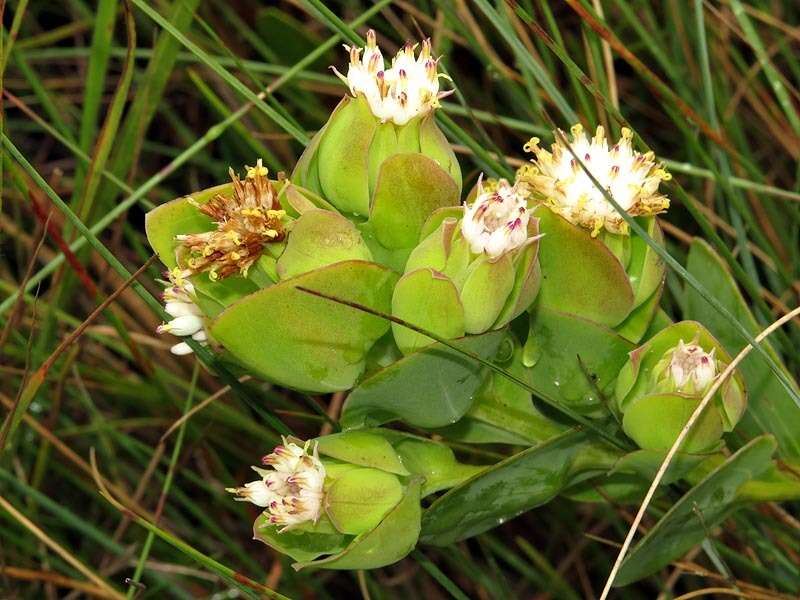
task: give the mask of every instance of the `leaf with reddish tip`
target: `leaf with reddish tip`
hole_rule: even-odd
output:
[[[407,248],[415,246],[419,239],[422,228],[428,218],[436,209],[457,205],[459,192],[458,187],[453,178],[432,159],[419,153],[402,153],[393,156],[382,162],[373,198],[369,221],[377,240],[388,249]]]
[[[397,283],[392,299],[392,314],[397,317],[416,326],[449,339],[462,337],[465,333],[464,312],[456,287],[446,276],[432,269],[423,268],[405,274]],[[431,338],[397,323],[392,323],[392,329],[397,345],[405,355],[434,342]]]
[[[619,324],[628,316],[634,305],[633,291],[621,263],[600,240],[591,237],[588,231],[571,224],[542,205],[537,210],[540,230],[544,235],[540,242],[539,259],[542,272],[542,284],[539,294],[539,305],[548,308],[577,315],[606,326],[613,327]]]
[[[395,273],[377,264],[359,261],[345,261],[312,271],[261,290],[240,300],[226,309],[210,326],[212,336],[241,363],[258,374],[284,386],[318,392],[329,392],[351,388],[364,369],[366,355],[370,348],[389,328],[386,320],[368,313],[296,290],[300,286],[364,305],[385,313],[389,312],[392,289],[397,277]]]

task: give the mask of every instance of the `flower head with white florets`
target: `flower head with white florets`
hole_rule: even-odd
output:
[[[233,186],[232,195],[218,194],[205,204],[198,206],[199,211],[211,218],[217,229],[207,232],[175,236],[180,243],[178,251],[179,262],[191,273],[207,272],[212,282],[237,273],[246,276],[250,267],[261,255],[268,244],[282,241],[286,237],[285,212],[281,209],[277,194],[268,177],[268,171],[259,158],[255,167],[248,167],[244,182],[233,170],[229,170]]]
[[[472,205],[464,204],[464,216],[461,223],[461,231],[464,238],[469,244],[472,252],[476,254],[484,253],[491,259],[497,259],[534,239],[528,237],[528,225],[531,215],[526,203],[530,194],[527,184],[521,181],[512,185],[504,178],[491,185],[485,185],[481,177],[478,182],[476,198]]]
[[[407,42],[392,60],[391,66],[387,68],[381,51],[377,45],[375,32],[371,29],[367,34],[367,44],[363,49],[355,46],[345,46],[351,56],[346,77],[333,67],[333,71],[349,88],[353,97],[364,96],[374,116],[382,122],[392,122],[397,125],[403,125],[415,117],[424,115],[439,106],[439,99],[451,93],[439,91],[439,77],[447,77],[437,72],[438,59],[434,59],[431,54],[431,44],[429,39],[423,40],[419,54],[415,56],[415,46]]]
[[[538,138],[532,138],[525,146],[525,150],[534,153],[534,159],[518,171],[518,179],[528,182],[535,193],[555,212],[574,224],[591,230],[592,236],[596,236],[603,228],[612,233],[626,235],[630,232],[627,223],[589,176],[576,158],[582,162],[599,184],[628,215],[635,216],[654,215],[665,211],[669,206],[669,199],[658,191],[660,182],[672,179],[661,164],[656,162],[652,152],[640,153],[632,148],[632,132],[624,127],[618,142],[610,147],[603,128],[599,125],[592,140],[588,139],[580,124],[571,127],[572,141],[567,143],[565,134],[560,130],[555,133],[556,141],[548,151],[540,147]]]
[[[205,322],[201,310],[195,301],[195,288],[188,278],[192,272],[177,267],[164,273],[167,280],[162,283],[166,286],[161,296],[165,303],[165,310],[173,319],[157,327],[157,333],[169,333],[176,336],[186,337],[188,336],[205,346],[208,338],[205,328]],[[191,347],[185,342],[181,342],[170,347],[171,353],[178,355],[184,355],[192,353]]]
[[[654,370],[663,386],[670,390],[690,394],[702,394],[706,392],[717,376],[719,364],[715,356],[716,348],[707,353],[695,340],[687,344],[681,339],[677,345],[666,352]]]
[[[273,452],[262,459],[263,464],[272,468],[252,467],[262,478],[246,484],[242,487],[225,489],[231,493],[236,494],[237,500],[250,502],[267,509],[270,523],[282,527],[281,532],[306,522],[317,522],[323,509],[324,484],[326,474],[324,466],[319,458],[316,443],[313,452],[309,453],[310,442],[306,442],[302,447],[283,438],[283,444],[276,447]]]

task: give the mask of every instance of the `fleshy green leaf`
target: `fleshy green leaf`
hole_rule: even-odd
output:
[[[750,442],[719,467],[712,472],[680,499],[641,540],[623,563],[615,581],[615,586],[623,586],[650,575],[683,555],[707,536],[715,526],[724,520],[734,510],[737,491],[744,483],[760,474],[769,466],[771,457],[776,447],[775,439],[770,436],[763,436]]]
[[[422,438],[407,436],[395,443],[395,448],[401,456],[404,463],[411,472],[425,478],[420,495],[423,497],[440,490],[454,486],[482,471],[486,467],[462,464],[457,461],[452,450],[445,445]]]
[[[358,536],[340,553],[327,558],[309,562],[300,562],[293,565],[296,570],[310,566],[331,569],[372,569],[388,565],[398,561],[408,554],[416,544],[420,529],[420,479],[414,479],[408,485],[402,499],[377,527],[366,533]]]
[[[340,421],[343,427],[350,429],[376,425],[397,419],[414,426],[429,428],[442,427],[450,424],[462,417],[471,405],[476,391],[485,377],[485,368],[472,359],[437,343],[422,350],[409,355],[363,380],[351,393],[345,402]],[[495,355],[504,336],[505,331],[494,331],[478,336],[470,336],[453,341],[459,347],[489,359]]]
[[[634,306],[638,306],[651,296],[662,283],[665,273],[665,267],[663,261],[651,246],[645,243],[643,239],[634,234],[631,238],[631,259],[627,271],[634,293]],[[656,218],[648,217],[643,225],[651,238],[659,244],[663,245],[663,234]]]
[[[611,329],[580,317],[555,310],[537,304],[531,312],[530,333],[524,349],[524,363],[532,367],[533,385],[538,394],[553,401],[567,403],[572,407],[583,412],[591,412],[602,405],[595,388],[600,389],[609,399],[613,390],[612,385],[620,369],[626,362],[628,352],[633,349],[633,344],[623,338]],[[588,373],[596,377],[594,386],[580,367],[582,362]]]
[[[419,133],[420,151],[427,156],[436,161],[441,168],[448,172],[457,185],[459,195],[460,195],[462,186],[462,176],[460,166],[451,145],[436,124],[434,112],[431,112],[422,119]]]
[[[453,425],[437,431],[446,438],[471,443],[535,444],[554,437],[568,429],[541,414],[533,405],[531,393],[499,373],[490,373],[469,410],[463,418]],[[494,363],[501,366],[509,373],[528,384],[533,385],[532,370],[524,365],[522,361],[523,352],[519,342],[509,336],[506,341],[510,348],[510,352],[505,352],[506,359],[500,357],[504,352],[502,347]]]
[[[650,482],[655,476],[666,455],[666,450],[661,451],[640,449],[625,455],[617,462],[613,469],[613,473],[630,473],[638,475],[643,481]],[[709,454],[690,454],[680,451],[672,460],[662,480],[661,485],[668,485],[679,480],[703,461],[709,458]]]
[[[358,535],[369,531],[378,525],[386,514],[399,502],[403,495],[403,488],[396,475],[372,468],[354,468],[336,478],[325,494],[326,513],[337,530],[347,534]]]
[[[384,436],[368,431],[350,431],[342,433],[328,435],[317,438],[319,453],[345,462],[381,470],[401,475],[409,474],[391,444]]]
[[[281,553],[288,555],[297,561],[310,561],[322,555],[335,554],[345,549],[352,537],[339,533],[330,533],[331,527],[329,523],[325,526],[321,523],[316,527],[309,524],[302,529],[293,529],[280,533],[280,527],[268,523],[269,513],[265,510],[255,521],[253,530],[255,538]],[[322,519],[328,520],[323,514]]]
[[[437,209],[458,204],[458,187],[450,175],[446,172],[432,159],[417,153],[405,153],[392,156],[382,163],[372,201],[370,223],[377,240],[388,249],[409,248],[415,246],[419,239],[421,229],[431,214]]]
[[[533,447],[502,461],[447,492],[433,503],[423,514],[422,542],[442,546],[479,534],[550,500],[567,486],[610,466],[615,459],[604,450],[593,446],[586,433],[572,431]]]
[[[363,216],[368,215],[370,202],[369,193],[368,160],[369,150],[378,121],[372,114],[367,102],[363,97],[353,98],[348,96],[343,99],[334,111],[325,127],[325,131],[321,138],[318,151],[317,164],[322,195],[341,211]]]
[[[170,269],[177,265],[175,252],[177,245],[175,235],[208,231],[213,228],[213,223],[209,217],[200,212],[193,203],[203,205],[218,194],[228,195],[233,191],[232,183],[209,188],[171,201],[154,208],[145,215],[145,228],[149,243],[162,263]]]
[[[655,450],[668,450],[672,445],[701,400],[701,397],[689,397],[676,393],[647,395],[636,399],[626,406],[623,418],[623,429],[641,448]],[[723,426],[720,415],[713,403],[709,403],[681,446],[681,450],[690,453],[706,450],[715,444],[722,436]]]
[[[281,279],[288,279],[323,266],[346,260],[355,260],[372,261],[370,252],[353,223],[338,213],[319,209],[310,209],[300,216],[292,225],[284,251],[277,262],[277,271]]]
[[[445,275],[431,269],[423,268],[407,273],[396,283],[392,299],[392,314],[402,320],[446,338],[457,338],[465,335],[464,314],[457,288]],[[392,329],[397,345],[405,355],[430,344],[434,341],[427,336],[407,328],[401,324],[392,323]]]
[[[542,205],[537,210],[540,231],[545,234],[540,243],[539,257],[542,273],[542,285],[539,295],[540,306],[578,315],[606,326],[613,327],[622,322],[632,310],[634,297],[628,278],[620,262],[600,240],[591,237],[588,231],[571,224]]]
[[[481,333],[489,329],[498,317],[510,294],[513,289],[515,280],[515,272],[510,254],[506,254],[495,261],[490,261],[486,255],[479,256],[469,265],[460,295],[464,311],[465,332],[472,334]]]
[[[389,312],[391,290],[397,275],[378,264],[356,261],[347,261],[321,268],[256,292],[229,307],[211,325],[211,333],[235,358],[257,373],[282,385],[309,391],[324,392],[349,389],[364,370],[365,357],[371,346],[388,330],[388,324],[384,319],[293,289],[301,286],[371,307],[382,312]]]

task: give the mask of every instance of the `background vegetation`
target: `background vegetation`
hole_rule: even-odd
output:
[[[159,264],[150,262],[142,215],[153,205],[226,180],[228,171],[263,158],[272,171],[290,171],[304,144],[345,91],[327,67],[347,62],[340,45],[371,26],[392,51],[406,40],[429,36],[457,90],[440,111],[441,125],[458,149],[468,188],[481,172],[508,176],[524,157],[521,146],[533,134],[549,142],[553,126],[602,124],[616,135],[626,121],[674,173],[673,207],[662,221],[670,253],[683,264],[692,235],[704,236],[726,260],[763,328],[797,304],[800,287],[800,5],[789,0],[522,0],[513,3],[455,0],[358,2],[223,0],[0,0],[3,28],[0,70],[3,139],[0,229],[0,415],[22,417],[18,427],[7,417],[0,439],[0,598],[111,597],[180,598],[272,595],[271,589],[293,598],[592,598],[601,589],[636,507],[554,501],[465,543],[442,549],[423,547],[397,565],[369,573],[292,571],[288,559],[251,540],[256,508],[232,502],[222,488],[246,480],[247,468],[276,443],[276,418],[306,438],[334,430],[341,397],[306,397],[250,380],[233,393],[194,359],[169,355],[169,341],[156,336]],[[746,598],[789,597],[800,589],[800,548],[796,507],[768,505],[738,514],[675,567],[616,593],[623,598],[689,597],[724,588]],[[800,329],[795,322],[775,336],[774,344],[794,375],[800,367]],[[674,319],[684,310],[682,273],[670,271],[664,301]],[[144,523],[99,494],[98,488],[148,517]],[[127,277],[147,262],[138,286],[125,286]],[[465,459],[495,450],[457,448]],[[654,516],[669,504],[656,501]],[[96,319],[80,326],[100,306]]]

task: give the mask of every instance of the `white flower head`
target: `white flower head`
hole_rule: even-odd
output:
[[[500,179],[495,186],[485,187],[480,176],[476,198],[472,205],[464,204],[464,216],[461,223],[461,233],[470,246],[472,252],[477,254],[484,253],[491,259],[496,259],[528,242],[528,224],[531,216],[527,206],[529,191],[525,182],[518,182],[512,185],[506,179]]]
[[[439,99],[452,92],[439,93],[439,77],[447,77],[437,72],[438,59],[432,58],[430,39],[422,41],[419,54],[415,55],[415,46],[408,43],[396,54],[388,68],[377,45],[375,32],[371,29],[367,34],[367,44],[363,49],[355,46],[344,46],[350,52],[350,61],[346,77],[333,67],[334,71],[348,86],[353,97],[360,95],[365,97],[374,116],[384,122],[390,121],[398,125],[403,125],[415,117],[424,115],[439,106]]]
[[[708,353],[694,341],[687,344],[681,339],[676,347],[669,350],[665,356],[669,360],[665,374],[673,387],[676,391],[694,394],[704,393],[712,383],[717,375],[718,363],[715,357],[715,348]]]
[[[269,523],[282,527],[281,532],[309,521],[316,522],[322,512],[325,476],[325,469],[319,458],[316,443],[312,453],[308,453],[309,445],[308,441],[303,447],[284,439],[283,444],[276,447],[273,452],[262,459],[263,463],[272,468],[266,469],[252,467],[262,478],[238,488],[227,488],[226,491],[236,494],[238,500],[247,501],[266,508],[269,514]]]
[[[195,288],[188,278],[191,272],[177,267],[165,273],[167,279],[162,297],[165,302],[165,311],[173,318],[169,321],[162,324],[156,330],[158,334],[167,333],[181,337],[189,336],[201,343],[205,344],[207,340],[207,335],[204,318],[200,309],[195,300]],[[176,355],[184,355],[192,353],[191,347],[185,341],[171,346],[171,352]]]
[[[669,199],[657,190],[661,182],[672,178],[655,159],[652,152],[640,153],[632,148],[632,132],[624,127],[618,142],[610,147],[603,128],[599,125],[590,141],[579,123],[571,128],[572,138],[567,147],[565,134],[559,130],[556,134],[556,141],[548,151],[540,147],[538,138],[532,138],[525,146],[525,150],[535,155],[531,165],[526,165],[520,169],[517,177],[527,182],[552,210],[574,224],[591,230],[592,236],[596,236],[603,228],[612,233],[628,235],[628,224],[587,174],[576,158],[582,162],[599,184],[628,215],[635,216],[652,215],[663,212],[669,207]]]

